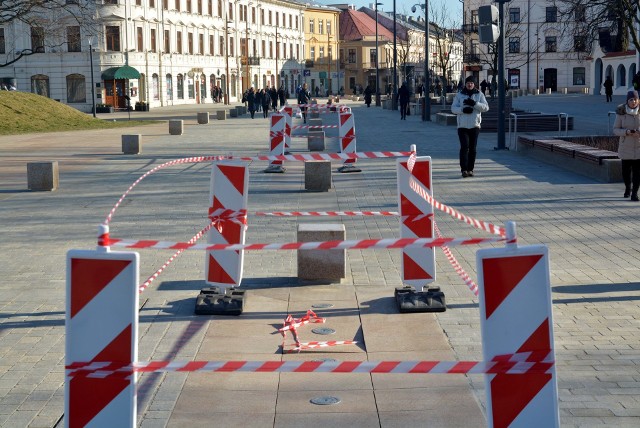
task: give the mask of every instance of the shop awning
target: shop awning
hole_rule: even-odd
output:
[[[126,65],[119,67],[113,67],[103,71],[102,74],[102,80],[108,80],[131,79],[140,79],[140,73],[134,68]]]

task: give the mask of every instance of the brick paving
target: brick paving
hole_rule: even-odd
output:
[[[353,103],[359,150],[404,150],[416,143],[419,154],[434,157],[434,197],[470,216],[497,224],[516,220],[520,245],[544,243],[550,248],[561,426],[640,426],[640,246],[640,206],[622,198],[622,185],[599,183],[508,151],[494,151],[496,134],[481,134],[475,178],[460,179],[457,164],[458,143],[455,128],[423,123],[415,115],[401,122],[398,113]],[[169,136],[166,122],[134,130],[144,135],[142,155],[121,155],[119,136],[133,129],[0,137],[0,230],[2,254],[0,292],[0,427],[62,427],[64,407],[64,319],[65,253],[70,249],[94,248],[97,227],[123,192],[140,175],[162,162],[187,156],[230,153],[248,155],[267,152],[268,121],[247,116],[196,126],[195,112],[222,108],[209,105],[159,109],[134,115],[151,118],[185,118],[185,135]],[[400,285],[400,251],[347,251],[347,277],[339,284],[308,284],[297,280],[295,252],[246,252],[243,286],[248,290],[247,309],[241,317],[197,317],[192,314],[196,294],[204,285],[204,254],[187,250],[141,295],[139,360],[241,359],[270,360],[334,358],[352,360],[410,359],[481,360],[478,303],[441,253],[437,253],[438,284],[446,291],[448,310],[440,314],[398,314],[392,302],[393,288]],[[486,414],[483,376],[436,375],[198,374],[159,373],[139,377],[138,426],[146,427],[205,425],[255,427],[336,426],[484,426]],[[143,181],[125,201],[112,220],[112,237],[185,241],[203,227],[207,210],[209,167],[204,163],[167,168]],[[333,174],[333,188],[327,193],[305,193],[302,165],[287,162],[287,174],[263,174],[264,161],[250,164],[249,211],[330,210],[397,210],[395,160],[361,160],[361,174]],[[330,338],[360,340],[360,345],[295,355],[278,353],[279,338],[271,333],[288,312],[300,314],[316,303],[330,303],[334,307],[320,311],[337,333]],[[539,96],[514,99],[514,106],[548,112],[559,110],[576,115],[576,135],[582,132],[606,133],[608,104],[594,96]],[[292,242],[297,223],[325,219],[249,217],[248,242]],[[59,160],[60,188],[54,192],[26,191],[26,161]],[[398,233],[397,219],[381,218],[343,218],[348,239],[395,237]],[[487,236],[443,214],[435,213],[443,236]],[[142,282],[172,254],[165,251],[142,250],[140,272]],[[475,247],[457,247],[452,250],[466,271],[475,279]],[[320,395],[338,395],[343,402],[333,406],[313,406],[308,399]],[[305,150],[307,140],[294,138],[293,152]],[[307,340],[318,340],[309,328],[302,333]],[[337,141],[330,140],[326,151],[337,151]],[[102,115],[119,120],[127,115]]]

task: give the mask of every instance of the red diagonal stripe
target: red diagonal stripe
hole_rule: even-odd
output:
[[[403,263],[404,271],[403,280],[411,280],[432,279],[432,276],[429,274],[420,266],[408,255],[405,253],[403,253]]]
[[[309,372],[314,371],[323,363],[320,361],[306,361],[308,362],[303,362],[293,371],[296,372]]]
[[[426,189],[431,190],[430,171],[430,162],[421,160],[416,160],[415,164],[411,173],[415,179],[421,183]],[[408,169],[407,162],[401,162],[402,166]]]
[[[256,372],[271,372],[275,371],[281,367],[284,363],[284,361],[267,361],[258,368],[257,367]]]
[[[371,370],[371,373],[387,373],[391,372],[394,368],[398,366],[400,362],[396,361],[386,361],[379,364],[375,367],[375,368]]]
[[[235,281],[222,267],[212,255],[209,255],[209,265],[207,281],[212,282],[226,284],[235,284]]]
[[[493,427],[498,428],[510,426],[513,421],[547,383],[551,379],[551,375],[547,374],[497,374],[491,382],[492,411],[493,419]]]
[[[124,260],[103,260],[81,259],[71,258],[71,315],[71,319],[89,302],[99,293],[118,275],[132,262]]]
[[[352,372],[356,369],[361,365],[361,363],[356,361],[349,361],[347,362],[343,362],[336,367],[332,372],[343,372],[348,373]]]
[[[221,172],[225,175],[231,183],[236,189],[240,195],[244,195],[245,172],[246,168],[244,166],[240,166],[224,165],[221,164],[217,166]]]
[[[542,255],[530,255],[528,256],[522,256],[498,258],[488,258],[483,260],[486,318],[488,319],[497,308],[538,262],[542,257]]]
[[[428,373],[439,363],[432,361],[422,361],[418,363],[408,372],[411,373]]]

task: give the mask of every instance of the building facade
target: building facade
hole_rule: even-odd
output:
[[[305,44],[303,80],[308,86],[313,95],[324,96],[331,94],[338,94],[344,83],[344,71],[340,70],[340,65],[338,56],[340,44],[339,19],[340,9],[313,3],[307,5],[304,18],[305,28]]]
[[[221,88],[221,101],[237,101],[248,86],[260,87],[284,85],[291,93],[300,84],[304,46],[303,18],[305,6],[295,2],[279,0],[254,1],[238,0],[105,0],[96,4],[91,23],[78,27],[71,17],[57,22],[62,31],[52,32],[16,21],[0,25],[5,62],[10,61],[24,49],[30,49],[39,53],[23,57],[0,71],[0,78],[11,79],[20,90],[33,92],[56,99],[80,110],[89,112],[92,108],[91,87],[95,86],[96,102],[124,109],[130,103],[143,102],[151,106],[158,106],[212,102],[213,88]]]

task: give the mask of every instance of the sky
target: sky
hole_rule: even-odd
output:
[[[460,27],[462,22],[462,3],[458,0],[429,0],[431,7],[438,9],[444,4],[452,17],[451,19],[459,25]],[[415,3],[424,4],[424,0],[396,0],[396,14],[406,13],[416,17],[423,16],[422,9],[417,8],[416,14],[411,13],[411,8]],[[364,6],[368,6],[375,3],[375,0],[335,1],[337,0],[316,0],[322,4],[342,4],[347,3],[356,5],[356,9]],[[378,8],[385,12],[392,13],[393,9],[393,0],[378,0],[383,5]]]

